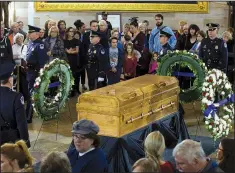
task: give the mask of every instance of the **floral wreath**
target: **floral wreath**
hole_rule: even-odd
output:
[[[62,107],[64,107],[65,103],[68,99],[68,97],[74,84],[74,79],[71,72],[70,67],[64,60],[61,60],[56,58],[48,64],[45,65],[43,69],[40,70],[40,75],[36,79],[34,84],[34,88],[32,97],[33,101],[33,107],[35,112],[41,119],[46,120],[52,119],[57,117],[58,114]],[[55,96],[48,94],[48,88],[52,88],[54,87],[58,87],[54,89]],[[50,79],[54,78],[52,77],[59,79],[59,81],[53,83],[52,84]]]
[[[204,114],[205,118],[205,123],[206,127],[214,139],[215,140],[228,135],[230,130],[232,127],[232,120],[235,118],[233,117],[234,111],[234,106],[233,104],[234,100],[234,96],[231,85],[227,78],[226,74],[221,71],[216,69],[211,69],[213,70],[209,71],[207,75],[203,84],[202,93],[202,110]],[[218,103],[214,103],[219,96],[220,96],[222,100],[221,99]],[[220,108],[219,110],[217,109]]]
[[[190,102],[201,98],[201,91],[202,85],[204,81],[206,72],[207,72],[207,68],[205,64],[198,56],[197,54],[192,53],[185,51],[181,51],[177,50],[175,51],[168,51],[167,54],[160,59],[159,66],[157,70],[157,74],[159,75],[166,76],[173,76],[174,71],[174,67],[178,66],[181,67],[187,67],[192,71],[195,78],[194,83],[193,81],[193,86],[185,90],[181,88],[180,96],[180,100],[183,102]]]

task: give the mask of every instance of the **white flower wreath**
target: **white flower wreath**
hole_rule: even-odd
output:
[[[208,71],[208,73],[203,84],[202,91],[202,110],[205,116],[205,123],[206,127],[209,131],[214,139],[215,140],[228,135],[230,130],[232,127],[232,120],[235,118],[233,117],[234,111],[234,106],[232,102],[230,101],[232,96],[233,97],[234,97],[231,84],[230,83],[227,78],[226,74],[221,71],[216,69],[211,69],[213,70]],[[222,102],[218,103],[214,103],[216,99],[217,95],[221,97]],[[221,107],[223,109],[217,109]]]

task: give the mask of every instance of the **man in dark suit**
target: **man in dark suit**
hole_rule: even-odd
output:
[[[105,20],[107,24],[109,30],[112,30],[112,26],[110,22],[108,20],[107,22],[108,14],[107,12],[102,12],[102,20]]]
[[[24,107],[24,99],[22,94],[12,91],[13,81],[13,76],[14,64],[11,62],[7,61],[4,63],[0,64],[0,122],[1,128],[0,143],[1,145],[8,142],[12,142],[14,143],[18,140],[22,139],[26,142],[28,147],[30,147],[30,143],[29,138],[27,122],[26,117],[26,113]]]

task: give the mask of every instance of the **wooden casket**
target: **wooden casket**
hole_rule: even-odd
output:
[[[176,77],[151,75],[145,75],[140,77],[139,77],[95,90],[84,93],[78,98],[78,102],[76,106],[78,114],[78,120],[83,119],[88,119],[94,121],[99,126],[100,130],[99,135],[114,137],[120,137],[147,125],[150,123],[160,119],[165,116],[178,111],[179,94],[180,90]]]

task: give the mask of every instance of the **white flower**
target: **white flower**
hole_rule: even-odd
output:
[[[205,91],[206,88],[203,86],[202,89],[202,91]]]
[[[226,120],[230,123],[233,121],[230,119]]]
[[[177,53],[180,51],[178,50],[174,51]]]
[[[231,87],[232,86],[228,83],[226,83],[225,86],[226,89],[230,89]]]
[[[208,99],[204,97],[202,100],[202,103],[207,103],[208,100],[206,100]]]
[[[226,131],[226,135],[230,134],[229,133],[229,128],[227,128]]]
[[[212,129],[212,125],[209,125],[208,128],[211,129]]]
[[[229,119],[229,115],[225,115],[222,117],[226,120]]]
[[[205,124],[208,125],[210,123],[207,121],[205,121]]]
[[[225,95],[225,92],[223,91],[222,90],[221,95]]]
[[[39,84],[38,80],[35,84],[37,87]]]

